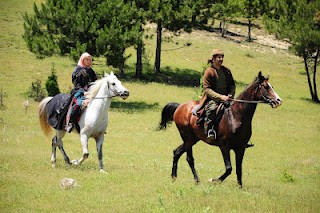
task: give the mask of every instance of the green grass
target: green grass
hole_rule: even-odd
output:
[[[319,146],[320,130],[320,107],[310,101],[306,78],[301,72],[303,68],[302,60],[285,51],[253,44],[244,43],[238,44],[220,38],[208,33],[198,32],[178,38],[180,43],[191,42],[192,46],[162,53],[162,65],[164,73],[170,75],[158,77],[149,72],[144,81],[133,81],[129,78],[122,79],[123,84],[130,90],[130,97],[125,101],[115,98],[110,113],[110,121],[103,149],[105,168],[109,174],[105,175],[98,173],[98,164],[94,141],[90,138],[89,147],[90,155],[83,165],[76,167],[66,167],[61,154],[57,152],[57,168],[53,169],[50,162],[51,146],[50,139],[46,138],[40,130],[37,115],[37,103],[30,100],[30,105],[26,113],[22,105],[26,98],[22,95],[36,78],[44,82],[51,71],[51,64],[55,63],[60,90],[67,92],[71,86],[71,74],[74,64],[68,57],[53,57],[40,60],[28,51],[22,38],[23,22],[21,15],[24,11],[31,12],[33,1],[1,1],[0,18],[1,33],[0,38],[2,69],[0,69],[0,87],[6,95],[3,107],[0,111],[0,212],[206,212],[320,212],[320,150]],[[235,171],[221,184],[210,184],[206,180],[220,176],[224,171],[223,161],[219,149],[200,142],[194,147],[195,163],[201,182],[196,186],[184,155],[179,162],[178,179],[173,183],[170,178],[172,159],[172,150],[182,143],[174,124],[165,131],[156,131],[162,108],[166,103],[173,101],[181,103],[196,97],[198,79],[194,80],[200,73],[212,49],[218,47],[226,51],[225,63],[232,71],[237,83],[237,95],[250,83],[260,70],[265,74],[270,76],[270,81],[284,102],[280,108],[272,109],[266,105],[259,105],[253,120],[253,133],[251,141],[256,145],[247,150],[244,158],[243,171],[244,189],[237,188]],[[79,158],[82,154],[81,146],[77,135],[70,134],[64,140],[65,148],[71,159]],[[80,186],[69,190],[62,190],[59,186],[60,180],[65,177],[74,178]],[[147,45],[152,65],[155,40],[148,40]],[[95,60],[94,68],[100,73],[104,72],[103,59]],[[163,49],[167,50],[175,48],[172,44],[164,44]],[[127,61],[130,68],[134,66],[134,56]],[[127,69],[127,75],[133,75],[133,71]],[[179,84],[179,79],[188,82]],[[172,83],[165,83],[169,78]]]

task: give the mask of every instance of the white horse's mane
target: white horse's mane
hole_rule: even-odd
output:
[[[92,82],[90,87],[88,91],[85,93],[85,97],[89,99],[93,99],[97,94],[100,88],[103,83],[104,82],[106,81],[107,82],[111,76],[116,76],[112,73],[114,72],[111,72],[110,75],[106,73],[105,74],[103,78],[99,79],[94,82]]]

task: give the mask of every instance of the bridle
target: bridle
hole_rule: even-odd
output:
[[[110,99],[114,97],[117,97],[119,95],[115,95],[111,96],[104,96],[91,98],[87,98],[92,100],[95,99]],[[115,94],[116,94],[115,91],[116,90],[111,90],[109,84],[109,82],[107,82],[107,86],[109,91],[111,91]]]
[[[259,85],[256,89],[255,92],[255,96],[258,92],[259,90],[260,92],[260,94],[263,99],[262,101],[256,101],[242,100],[229,98],[230,101],[238,102],[243,103],[257,104],[259,103],[270,104],[270,102],[271,102],[269,98],[268,98],[264,95],[263,95],[261,90],[262,84],[263,83],[259,83]]]

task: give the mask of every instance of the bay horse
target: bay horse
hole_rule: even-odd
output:
[[[80,128],[80,139],[82,147],[83,155],[79,160],[74,160],[70,161],[69,158],[64,149],[62,139],[67,132],[63,129],[56,129],[56,134],[52,140],[52,153],[51,158],[52,166],[56,167],[56,147],[59,148],[67,165],[75,164],[76,165],[81,164],[86,158],[87,160],[89,154],[88,149],[88,141],[90,137],[95,138],[98,156],[100,172],[106,172],[103,170],[102,151],[102,147],[104,140],[104,134],[106,131],[108,123],[108,111],[113,97],[119,96],[124,99],[128,98],[129,92],[122,84],[112,72],[110,74],[106,74],[103,78],[99,79],[92,83],[87,93],[85,93],[85,98],[89,100],[89,103],[86,109],[84,110],[78,123]],[[51,101],[53,97],[48,97],[40,102],[38,109],[38,113],[41,127],[45,135],[49,136],[53,127],[48,123],[48,115],[52,109],[48,109],[47,104]]]
[[[273,109],[281,105],[282,101],[269,82],[268,77],[264,77],[260,71],[258,75],[255,79],[236,99],[232,99],[231,106],[225,110],[217,129],[217,136],[216,140],[212,141],[207,140],[207,136],[204,131],[203,127],[199,127],[197,124],[197,116],[193,114],[193,110],[199,103],[196,101],[190,101],[182,104],[174,103],[168,103],[163,109],[159,129],[166,129],[168,123],[174,121],[177,127],[183,141],[184,142],[173,151],[173,163],[171,176],[174,181],[177,177],[178,160],[185,151],[187,154],[187,161],[190,167],[196,182],[200,182],[194,164],[193,147],[200,139],[210,145],[218,146],[220,149],[223,157],[226,171],[217,179],[211,179],[208,181],[215,182],[213,181],[221,182],[227,178],[232,172],[232,167],[230,159],[230,150],[234,150],[235,154],[237,181],[240,187],[242,187],[242,164],[243,158],[246,148],[250,146],[248,143],[252,133],[252,120],[258,103],[269,103]]]

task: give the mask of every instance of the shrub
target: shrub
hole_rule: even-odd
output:
[[[52,64],[51,74],[48,78],[45,84],[46,89],[48,94],[48,96],[55,96],[55,95],[60,93],[60,92],[57,80],[57,76],[55,71],[54,64]]]
[[[27,92],[26,93],[27,97],[31,98],[35,101],[40,102],[46,95],[44,88],[42,88],[41,84],[41,80],[37,79],[36,80],[35,82],[32,82],[31,86]]]

